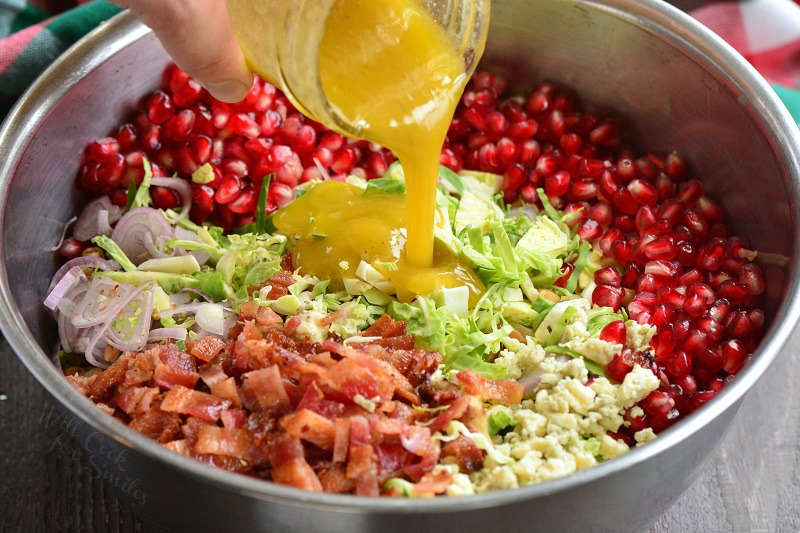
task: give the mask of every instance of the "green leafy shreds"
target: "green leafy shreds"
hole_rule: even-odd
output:
[[[364,196],[369,196],[379,194],[405,194],[406,189],[404,181],[392,176],[368,181],[366,189],[364,191]]]
[[[190,251],[203,251],[210,254],[210,258],[215,264],[222,257],[223,251],[219,246],[207,244],[208,243],[189,240],[185,240],[173,238],[166,243],[169,248],[174,249],[179,248]]]
[[[548,346],[544,348],[545,352],[563,355],[578,359],[582,359],[585,366],[589,372],[596,375],[608,378],[608,374],[604,368],[595,362],[587,359],[577,352],[566,347],[554,345],[555,346]]]
[[[557,210],[553,206],[550,202],[543,188],[537,188],[536,191],[542,203],[545,212],[549,218],[556,222],[561,222],[562,217],[561,213]]]
[[[623,320],[622,315],[614,312],[612,308],[608,307],[598,307],[587,311],[588,320],[587,323],[587,329],[590,335],[594,336],[600,333],[604,327],[613,322]]]
[[[431,299],[419,297],[412,304],[393,302],[389,305],[388,312],[393,318],[407,321],[407,331],[415,336],[418,342],[427,348],[441,353],[446,368],[457,370],[470,369],[490,379],[501,379],[505,377],[505,367],[487,361],[489,355],[500,350],[502,339],[507,338],[513,329],[507,324],[482,331],[474,317],[460,317],[453,314],[445,307],[437,308]]]
[[[317,283],[314,286],[311,293],[311,298],[315,298],[326,293],[328,286],[330,282],[329,280],[325,280]]]
[[[143,158],[142,162],[144,170],[144,176],[137,190],[132,199],[129,192],[127,210],[129,210],[140,207],[146,207],[152,205],[152,200],[149,191],[150,186],[153,175],[151,165],[147,158]]]
[[[255,220],[256,232],[261,233],[267,233],[273,231],[274,227],[271,230],[268,226],[266,208],[270,184],[273,177],[271,173],[262,180],[258,201],[256,221]]]
[[[386,491],[395,492],[397,495],[408,498],[413,498],[417,496],[414,489],[414,485],[410,482],[401,478],[391,478],[384,483],[383,487]]]
[[[488,416],[488,428],[489,434],[493,436],[510,427],[514,427],[517,423],[516,419],[510,411],[506,409],[496,409]]]
[[[137,186],[134,180],[132,180],[129,185],[127,191],[126,206],[125,211],[129,211],[134,203],[137,191]]]
[[[91,242],[104,250],[108,256],[114,260],[127,272],[132,272],[137,271],[137,268],[117,244],[110,237],[103,235],[92,237]]]
[[[587,265],[589,253],[591,252],[591,245],[584,240],[580,245],[578,258],[575,263],[573,272],[568,280],[565,288],[571,293],[574,293],[577,288],[579,279],[581,274]]]
[[[178,340],[176,343],[178,349],[185,352],[188,349],[184,340]]]
[[[213,271],[208,271],[204,272],[199,272],[194,274],[193,277],[198,280],[197,289],[207,294],[215,301],[221,301],[227,298],[229,291],[228,291],[220,273]]]
[[[465,187],[461,178],[457,174],[447,167],[440,165],[438,174],[440,186],[444,187],[447,192],[452,192],[460,196],[464,193]]]

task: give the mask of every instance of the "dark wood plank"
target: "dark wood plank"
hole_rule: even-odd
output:
[[[650,531],[656,533],[695,531],[714,532],[800,532],[800,507],[796,503],[800,495],[800,426],[796,417],[800,409],[800,334],[798,330],[776,363],[745,400],[739,415],[724,442],[705,465],[699,479],[664,516],[660,517]],[[0,345],[0,394],[7,396],[0,403],[0,433],[3,445],[0,459],[0,531],[17,532],[144,533],[155,529],[138,520],[131,510],[91,468],[84,456],[65,434],[64,421],[55,409],[48,395],[28,373],[3,341]]]

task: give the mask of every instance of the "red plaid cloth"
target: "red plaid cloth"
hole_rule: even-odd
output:
[[[742,54],[769,82],[791,87],[800,87],[800,5],[790,0],[747,0],[740,2],[728,2],[712,3],[691,12],[694,17],[722,37]]]

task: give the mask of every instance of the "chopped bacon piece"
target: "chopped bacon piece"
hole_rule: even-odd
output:
[[[260,306],[256,315],[256,322],[259,326],[266,327],[270,327],[283,324],[282,317],[269,307],[264,306]]]
[[[469,397],[463,396],[454,400],[446,410],[440,413],[428,427],[434,432],[446,427],[451,421],[459,418],[464,415],[470,403]]]
[[[347,418],[337,418],[334,422],[334,444],[332,457],[333,463],[339,463],[344,462],[347,458],[349,444],[351,420]]]
[[[187,343],[188,352],[193,356],[203,361],[208,362],[218,355],[226,346],[226,342],[217,337],[210,335],[195,341],[191,341]]]
[[[404,335],[406,332],[406,322],[393,320],[389,315],[384,314],[362,333],[362,335],[371,337],[375,336],[382,337],[394,337]]]
[[[286,392],[278,367],[274,365],[266,368],[249,372],[243,375],[245,381],[250,387],[257,399],[260,406],[264,409],[274,407],[289,405],[289,398]]]
[[[386,435],[400,435],[407,425],[403,420],[399,419],[384,417],[377,417],[373,419],[372,424],[374,431]]]
[[[261,306],[253,300],[248,300],[240,306],[239,311],[239,319],[246,321],[251,321],[255,319],[258,311]]]
[[[286,321],[284,326],[284,330],[287,335],[294,336],[297,330],[301,326],[302,322],[301,318],[297,316],[290,316]]]
[[[158,355],[158,359],[154,373],[154,379],[157,384],[164,388],[170,389],[175,386],[183,386],[189,388],[194,387],[199,377],[196,370],[195,360],[192,356],[186,353],[179,351],[174,344],[161,345],[161,349]]]
[[[134,356],[128,367],[123,383],[124,386],[135,386],[144,384],[152,381],[155,368],[158,356],[161,350],[160,346],[156,346]],[[129,357],[125,354],[120,360]]]
[[[281,259],[280,265],[282,270],[290,272],[294,271],[292,254],[286,253]]]
[[[112,395],[112,389],[122,383],[125,377],[128,368],[129,358],[123,356],[118,361],[102,372],[93,377],[88,383],[88,389],[89,397],[96,402],[105,400]]]
[[[328,419],[314,412],[307,409],[302,409],[292,414],[284,416],[280,421],[280,425],[291,435],[304,441],[309,442],[323,449],[332,450],[335,436],[334,423]]]
[[[466,369],[458,372],[457,377],[458,382],[466,393],[479,397],[485,400],[514,404],[521,402],[523,397],[523,387],[520,383],[510,380],[489,380],[484,378],[473,371]]]
[[[191,456],[191,446],[186,439],[176,440],[162,444],[167,448],[175,452],[185,456]]]
[[[220,414],[220,418],[225,428],[229,430],[242,428],[246,426],[248,419],[247,412],[241,409],[229,409],[224,411]]]
[[[311,491],[322,491],[322,486],[318,477],[305,460],[303,447],[299,440],[289,435],[285,434],[276,440],[270,448],[269,459],[272,466],[272,478],[275,482]]]
[[[365,417],[359,415],[350,417],[350,446],[357,446],[367,444],[370,442],[370,429],[368,421]]]
[[[363,445],[351,446],[349,451],[346,472],[347,478],[356,479],[364,474],[369,473],[369,471],[375,469],[374,452],[372,445],[365,444]]]
[[[221,399],[209,394],[177,385],[168,392],[161,404],[161,409],[168,412],[191,415],[203,420],[210,422],[214,422],[218,420],[221,412],[231,406],[231,401]]]
[[[324,468],[319,472],[318,476],[324,491],[330,493],[345,493],[352,492],[355,488],[355,482],[347,478],[344,467],[340,465],[331,465],[330,467]]]
[[[210,365],[206,365],[202,367],[199,373],[201,378],[206,385],[210,388],[215,385],[222,382],[228,378],[221,366],[217,364]]]
[[[173,440],[180,434],[181,428],[181,424],[180,417],[174,413],[169,413],[157,408],[154,408],[149,411],[139,414],[134,414],[129,425],[130,428],[162,443],[168,442]]]
[[[297,406],[297,410],[306,409],[310,410],[329,419],[334,419],[343,415],[345,408],[344,404],[326,399],[316,382],[312,382],[307,388],[305,393]]]
[[[371,344],[379,345],[387,349],[404,350],[412,350],[415,346],[415,338],[411,334],[399,335],[401,336],[388,337],[377,339],[371,342]]]
[[[211,393],[216,396],[226,400],[229,400],[234,407],[241,407],[241,401],[238,392],[235,379],[231,377],[223,381],[210,386]]]
[[[244,457],[248,450],[251,440],[247,431],[243,429],[228,430],[228,429],[210,425],[205,425],[198,431],[197,440],[194,445],[194,453],[199,454],[207,454],[228,456],[240,459]]]
[[[449,472],[441,471],[442,472],[435,473],[431,472],[423,476],[418,482],[414,484],[414,493],[420,496],[433,496],[437,494],[445,493],[452,483],[452,476]]]
[[[159,393],[159,389],[155,387],[133,387],[122,390],[119,390],[114,399],[114,404],[124,412],[130,415],[134,413],[143,413],[148,411],[152,408],[151,404]]]
[[[483,466],[484,458],[486,453],[477,447],[471,439],[461,435],[455,440],[445,443],[442,449],[442,457],[454,457],[462,471],[470,473],[480,470]]]
[[[409,457],[407,452],[400,444],[392,443],[382,443],[376,445],[375,448],[379,476],[384,477],[390,477],[402,470],[406,463]]]
[[[288,294],[288,287],[296,282],[291,271],[281,270],[276,273],[265,282],[248,288],[248,293],[252,294],[267,286],[272,287],[266,297],[273,300],[279,298]]]
[[[423,457],[429,456],[433,453],[435,448],[434,443],[431,438],[431,431],[426,427],[411,425],[405,425],[402,430],[400,436],[401,443],[404,448],[410,452],[418,456]]]

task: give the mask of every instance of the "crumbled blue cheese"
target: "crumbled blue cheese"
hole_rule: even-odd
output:
[[[623,347],[621,344],[607,342],[597,338],[587,338],[582,340],[576,339],[560,344],[565,347],[571,349],[589,359],[603,366],[607,365],[614,357],[614,356],[622,351]]]
[[[657,327],[647,324],[641,324],[633,320],[628,320],[626,323],[626,345],[635,351],[645,351],[649,350],[651,340],[657,331]]]
[[[638,446],[645,444],[655,439],[656,435],[652,429],[653,428],[646,428],[633,434],[636,441]]]
[[[618,400],[621,407],[627,408],[642,400],[659,387],[660,381],[650,370],[644,368],[639,365],[635,365],[633,369],[627,374],[618,389]]]

